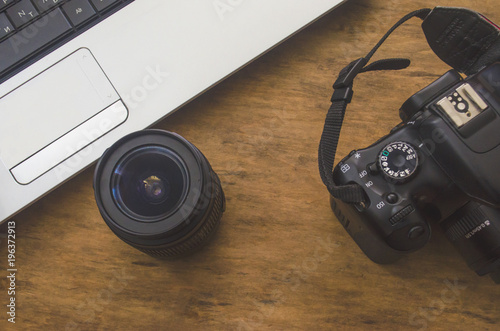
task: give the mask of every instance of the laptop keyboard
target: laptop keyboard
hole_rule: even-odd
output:
[[[0,82],[4,81],[56,48],[67,42],[79,34],[108,17],[134,0],[0,0]]]

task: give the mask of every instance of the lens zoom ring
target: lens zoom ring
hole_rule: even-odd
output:
[[[450,241],[455,241],[458,239],[463,237],[481,224],[487,219],[486,215],[482,212],[480,208],[475,208],[457,221],[446,230],[445,234]]]
[[[211,171],[212,182],[211,183],[211,187],[215,187],[215,191],[210,194],[215,195],[213,204],[209,205],[210,214],[204,217],[203,223],[193,234],[183,241],[168,247],[152,249],[148,249],[143,247],[136,247],[140,250],[149,255],[157,257],[175,257],[188,254],[202,247],[205,243],[209,241],[220,223],[221,218],[224,211],[225,200],[220,181],[217,175],[214,171]]]

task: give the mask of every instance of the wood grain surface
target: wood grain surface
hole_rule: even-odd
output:
[[[317,148],[332,91],[331,86],[339,70],[352,60],[364,56],[398,19],[413,10],[437,5],[469,7],[485,14],[493,21],[500,22],[500,9],[497,1],[351,0],[193,101],[154,127],[179,133],[198,147],[206,156],[221,179],[228,203],[221,225],[212,243],[195,255],[172,262],[154,259],[126,245],[110,231],[101,218],[95,203],[92,186],[93,167],[82,173],[15,217],[17,238],[16,326],[7,322],[7,278],[4,270],[0,282],[0,329],[39,330],[366,330],[500,330],[500,288],[488,277],[479,277],[470,269],[435,225],[432,239],[425,247],[393,265],[382,266],[373,263],[364,255],[335,218],[328,203],[328,194],[319,177],[317,166]],[[355,83],[355,97],[346,116],[337,157],[341,158],[353,149],[365,147],[387,133],[398,122],[398,109],[405,100],[449,69],[429,50],[417,18],[396,31],[374,58],[410,57],[413,65],[404,71],[365,73]],[[5,239],[1,237],[0,264],[4,269],[7,253]]]

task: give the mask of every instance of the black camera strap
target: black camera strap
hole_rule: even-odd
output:
[[[319,171],[323,182],[332,196],[346,202],[353,203],[359,203],[365,200],[364,192],[361,186],[354,184],[339,186],[335,184],[332,172],[341,129],[347,105],[351,102],[353,94],[353,80],[359,73],[380,70],[398,70],[406,68],[411,64],[409,60],[399,58],[380,60],[367,65],[373,55],[394,30],[413,17],[418,17],[423,20],[422,27],[428,42],[433,51],[446,63],[465,74],[472,74],[477,72],[483,67],[500,59],[500,28],[482,15],[476,12],[460,8],[438,7],[434,9],[422,9],[410,13],[397,22],[384,36],[374,48],[364,57],[352,62],[342,70],[333,86],[334,90],[331,100],[332,104],[327,114],[318,152]]]

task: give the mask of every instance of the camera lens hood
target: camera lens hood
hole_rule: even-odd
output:
[[[161,130],[144,130],[127,135],[107,149],[97,164],[94,176],[94,191],[97,204],[104,221],[117,236],[130,245],[152,256],[169,257],[186,254],[202,246],[211,236],[218,226],[225,207],[225,200],[219,179],[202,153],[191,143],[177,134]]]

